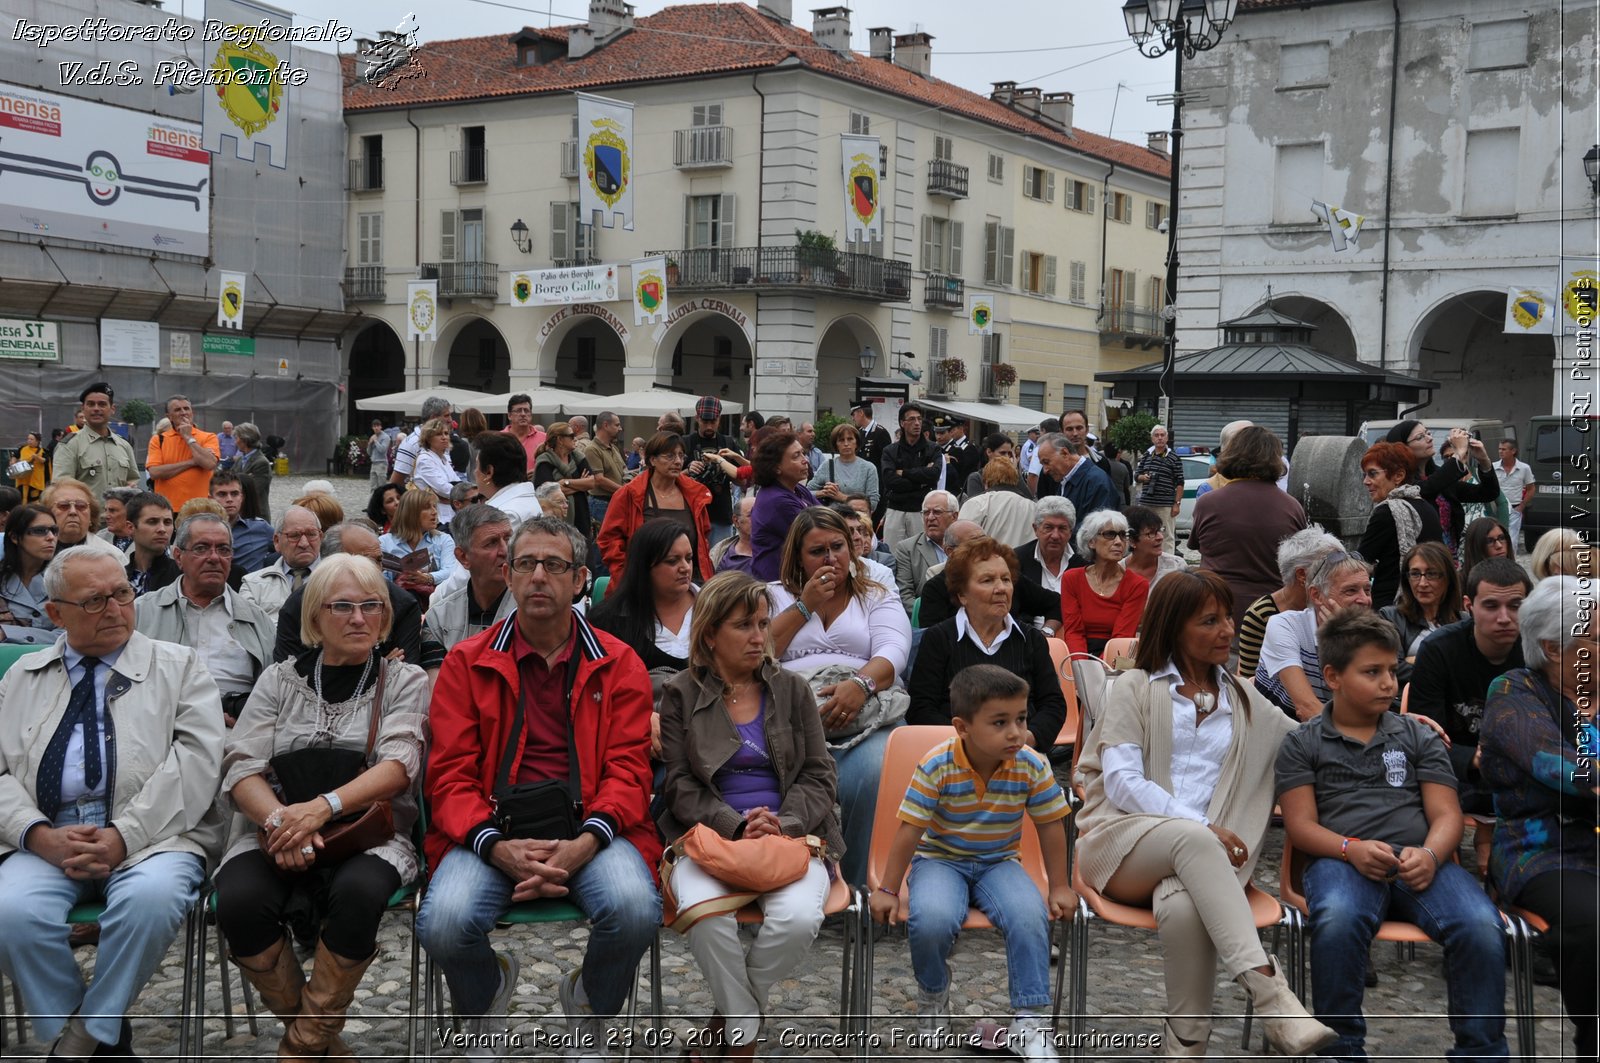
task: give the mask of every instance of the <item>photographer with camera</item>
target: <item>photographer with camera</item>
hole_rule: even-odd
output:
[[[726,458],[739,465],[746,464],[739,441],[719,430],[722,408],[719,398],[704,395],[697,402],[695,408],[695,429],[682,437],[685,460],[684,473],[712,492],[709,510],[712,543],[722,542],[733,534],[733,484],[718,457]]]

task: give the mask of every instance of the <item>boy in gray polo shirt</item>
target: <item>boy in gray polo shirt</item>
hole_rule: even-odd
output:
[[[1364,1058],[1363,977],[1371,942],[1384,919],[1411,921],[1444,947],[1450,1024],[1456,1044],[1445,1056],[1454,1059],[1496,1059],[1509,1054],[1504,1034],[1504,942],[1498,912],[1474,879],[1451,859],[1461,840],[1463,821],[1450,762],[1442,740],[1422,724],[1389,711],[1395,692],[1399,636],[1391,624],[1367,610],[1350,608],[1331,617],[1318,634],[1319,661],[1332,698],[1321,714],[1285,738],[1276,763],[1276,786],[1288,839],[1307,860],[1302,883],[1310,916],[1313,1007],[1317,1018],[1339,1032],[1340,1039],[1323,1052],[1332,1058]]]

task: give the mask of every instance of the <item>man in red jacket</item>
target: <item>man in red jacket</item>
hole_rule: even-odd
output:
[[[649,817],[651,684],[640,658],[622,642],[589,626],[570,605],[586,583],[584,539],[570,524],[541,516],[522,523],[508,550],[507,576],[517,612],[452,649],[439,674],[430,710],[432,745],[426,779],[431,820],[425,846],[432,877],[418,920],[419,939],[446,975],[458,1014],[471,1017],[462,1040],[470,1058],[500,1058],[512,1045],[506,1013],[517,983],[516,956],[491,949],[487,936],[510,903],[561,896],[583,910],[592,924],[585,965],[565,975],[558,990],[576,1058],[604,1058],[606,1020],[618,1014],[659,924],[660,903],[652,872],[662,849]],[[569,784],[575,774],[579,793],[575,836],[566,838],[512,837],[495,822],[495,793],[505,787],[556,779]]]

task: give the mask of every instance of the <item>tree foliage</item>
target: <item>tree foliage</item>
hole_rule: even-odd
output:
[[[1141,454],[1150,444],[1150,432],[1159,422],[1153,414],[1142,412],[1124,414],[1109,430],[1108,435],[1111,443],[1119,449],[1135,454]]]

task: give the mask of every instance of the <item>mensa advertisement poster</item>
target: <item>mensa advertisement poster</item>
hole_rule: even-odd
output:
[[[160,252],[205,256],[208,252],[210,156],[204,147],[200,124],[0,83],[0,228],[29,235],[81,240]]]

